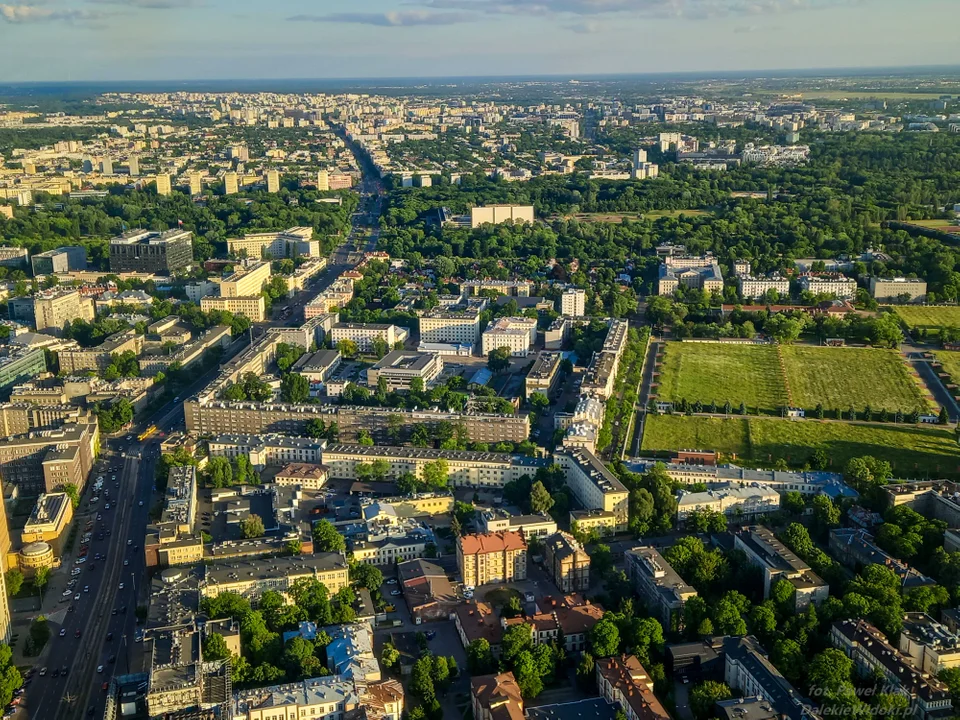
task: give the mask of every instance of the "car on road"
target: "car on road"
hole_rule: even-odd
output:
[[[102,520],[102,514],[98,513],[96,517],[97,521]]]
[[[62,597],[68,597],[72,594],[70,590],[65,590],[63,594],[62,592]]]
[[[392,596],[399,596],[402,594],[400,590],[392,590],[390,594]]]
[[[62,666],[60,672],[61,676],[66,677],[68,676],[68,667],[66,666]]]
[[[132,545],[132,539],[128,539],[126,544],[128,547]]]
[[[81,636],[81,630],[79,629],[78,628],[75,632],[75,638],[80,638]]]
[[[144,503],[143,503],[142,499],[140,502],[139,500],[138,506],[142,507]]]
[[[120,582],[119,585],[119,590],[123,590],[125,586],[123,582]]]
[[[61,628],[59,632],[59,636],[63,638],[66,634],[66,630],[65,628]]]
[[[123,565],[126,567],[127,566],[129,566],[129,561],[128,559],[124,559]]]
[[[113,640],[113,634],[112,632],[108,632],[106,636],[106,641],[109,642]]]
[[[395,578],[391,578],[386,581],[386,584],[391,585],[396,585],[397,583],[397,579]]]
[[[58,668],[54,668],[53,672],[52,673],[52,677],[57,678],[55,677],[59,677],[60,673],[60,671]]]
[[[79,601],[81,598],[80,594],[79,593],[75,595],[74,598],[75,601]]]
[[[84,588],[84,593],[89,593],[89,585],[85,585]]]
[[[39,672],[39,676],[43,677],[46,676],[47,672],[47,666],[46,668],[45,666],[41,668]]]
[[[106,503],[104,509],[106,510],[110,510],[110,503]]]
[[[74,577],[78,575],[82,572],[80,568],[76,566],[71,572],[71,576],[75,576]]]
[[[112,616],[116,616],[118,614],[118,610],[117,608],[113,608],[111,614]]]
[[[102,674],[104,670],[104,666],[102,664],[97,666],[97,672],[98,674]]]
[[[127,610],[127,606],[125,604],[123,607],[122,605],[120,610],[121,614],[126,614]]]
[[[427,640],[433,640],[436,636],[436,632],[434,631],[427,631],[425,634]]]

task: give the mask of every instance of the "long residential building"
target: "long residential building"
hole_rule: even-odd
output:
[[[266,318],[266,303],[262,294],[231,297],[207,296],[200,298],[201,309],[206,313],[214,310],[230,312],[235,315],[243,315],[253,322],[263,322]]]
[[[360,430],[365,428],[377,441],[387,442],[392,428],[390,416],[400,417],[399,427],[405,436],[418,426],[434,429],[441,423],[463,424],[471,442],[491,443],[504,442],[522,443],[529,438],[529,414],[510,415],[468,412],[464,413],[355,406],[293,405],[278,403],[263,404],[248,402],[233,402],[210,399],[202,400],[196,396],[184,402],[187,431],[197,435],[283,433],[293,435],[303,435],[308,420],[319,419],[338,424],[341,439],[348,441],[356,439]]]
[[[251,560],[238,559],[228,563],[203,565],[203,575],[199,588],[201,597],[214,597],[223,592],[234,592],[244,597],[256,606],[264,591],[271,590],[285,594],[297,580],[305,578],[316,579],[327,588],[331,596],[349,584],[347,560],[340,553],[316,553],[312,555],[302,555]]]
[[[494,350],[505,347],[509,349],[511,356],[518,357],[526,357],[529,353],[536,340],[537,332],[537,320],[525,317],[501,317],[492,323],[482,334],[482,354],[486,356]]]
[[[561,452],[556,453],[555,458],[558,465],[564,470],[566,483],[583,508],[601,510],[614,513],[616,518],[615,532],[626,531],[628,523],[628,492],[626,488],[598,457],[585,448],[566,448]]]
[[[488,534],[475,534],[457,538],[457,561],[465,586],[478,587],[486,584],[510,582],[527,579],[527,545],[521,534],[513,532],[503,532]]]
[[[659,268],[659,273],[657,291],[657,295],[671,295],[681,284],[685,287],[701,289],[708,295],[713,292],[722,292],[723,286],[722,272],[718,262],[714,256],[672,256],[664,258]]]
[[[670,720],[670,716],[653,691],[653,680],[634,655],[624,656],[599,659],[595,663],[597,685],[600,695],[607,700],[616,704],[622,709],[628,720]]]
[[[778,717],[787,720],[819,720],[819,716],[813,709],[813,704],[799,693],[769,660],[766,653],[754,636],[730,636],[722,639],[724,663],[724,681],[729,688],[738,692],[743,698],[763,698],[767,700],[774,714],[765,714],[764,717]]]
[[[21,495],[31,496],[54,491],[61,485],[71,483],[82,491],[99,449],[99,430],[96,420],[83,419],[52,430],[35,431],[27,434],[0,439],[0,473],[6,486],[16,486]]]
[[[221,434],[211,438],[208,443],[209,456],[222,456],[232,459],[242,455],[248,457],[254,468],[261,469],[269,464],[307,463],[317,465],[321,464],[321,453],[325,445],[324,441],[301,437],[293,437],[275,434],[256,435],[244,434]]]
[[[777,511],[780,506],[780,494],[768,486],[756,483],[744,487],[729,484],[699,492],[686,492],[681,490],[678,499],[677,518],[683,524],[692,513],[711,510],[722,514],[732,519],[748,521],[757,517]]]
[[[714,483],[748,485],[757,483],[771,488],[782,494],[794,490],[806,495],[813,495],[822,493],[835,497],[857,498],[857,493],[843,482],[842,474],[819,471],[785,471],[742,468],[731,465],[714,465],[670,462],[654,459],[637,458],[626,463],[632,472],[644,473],[649,471],[659,464],[673,481],[684,484],[710,484]]]
[[[927,282],[921,279],[901,277],[891,278],[883,278],[871,277],[870,282],[870,294],[879,302],[897,303],[902,302],[912,303],[925,302],[927,295]]]
[[[226,298],[252,297],[260,294],[265,284],[269,281],[271,273],[271,264],[267,262],[255,262],[246,267],[240,267],[231,274],[220,281],[220,296]]]
[[[524,391],[525,397],[529,398],[533,393],[538,392],[549,397],[556,388],[561,375],[560,370],[563,358],[562,353],[545,351],[537,354],[533,364],[525,379],[525,386]]]
[[[504,453],[445,450],[404,446],[380,445],[368,446],[362,445],[332,444],[326,446],[320,453],[321,461],[327,468],[331,478],[357,480],[357,465],[372,463],[378,460],[386,461],[389,465],[388,477],[395,478],[408,472],[420,478],[427,464],[442,460],[447,463],[449,484],[456,487],[499,488],[526,475],[533,476],[538,469],[549,467],[549,462],[544,459]]]
[[[855,299],[857,288],[856,280],[847,278],[843,275],[838,273],[828,274],[808,274],[801,275],[800,284],[801,289],[815,295],[832,295],[841,300]]]
[[[479,343],[480,335],[480,312],[475,310],[468,310],[460,311],[440,309],[436,309],[421,315],[419,321],[421,343],[432,343],[455,344],[474,346]]]
[[[851,659],[859,675],[868,679],[879,673],[895,690],[905,694],[909,697],[912,716],[918,720],[929,720],[954,716],[950,691],[944,682],[913,666],[906,657],[893,647],[876,627],[862,619],[849,619],[835,622],[831,627],[830,636],[831,643]]]
[[[144,341],[143,336],[137,333],[133,328],[114,334],[107,338],[99,345],[89,348],[81,348],[74,350],[64,350],[57,353],[61,372],[69,374],[76,374],[86,370],[91,370],[101,373],[113,362],[113,356],[129,351],[137,355],[141,353]]]
[[[802,610],[812,603],[819,604],[829,596],[829,585],[818,576],[807,564],[775,537],[768,528],[761,526],[749,526],[736,533],[734,537],[734,547],[744,552],[751,563],[762,569],[764,580],[764,598],[769,598],[771,585],[779,579],[785,579],[794,587],[795,605],[797,610]]]
[[[682,624],[683,605],[691,598],[697,596],[696,589],[687,584],[654,547],[635,547],[625,553],[627,574],[634,588],[650,611],[661,623],[666,630],[679,629]]]
[[[374,342],[379,339],[386,343],[387,348],[393,348],[396,344],[405,342],[409,335],[409,331],[405,328],[390,324],[366,323],[337,323],[331,329],[331,342],[335,348],[341,341],[347,340],[355,343],[361,352],[371,352],[374,348]]]
[[[321,256],[321,249],[320,242],[312,239],[314,232],[313,227],[293,227],[284,231],[250,234],[237,238],[231,238],[227,240],[228,251],[239,256],[244,254],[248,257],[257,259],[267,256],[273,259],[292,257],[303,257],[316,258]]]
[[[830,531],[829,546],[831,553],[839,562],[856,571],[872,564],[883,565],[896,574],[904,591],[919,587],[936,585],[935,580],[921,573],[907,563],[887,553],[874,542],[874,536],[865,530],[857,528],[835,528]]]

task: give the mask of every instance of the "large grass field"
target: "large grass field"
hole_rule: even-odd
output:
[[[936,329],[947,326],[960,326],[960,306],[895,306],[892,310],[911,328],[919,328]]]
[[[773,411],[786,403],[786,392],[778,362],[776,345],[745,345],[687,342],[671,342],[666,345],[665,356],[659,379],[658,399],[669,402],[684,399],[693,402],[698,400],[704,404],[715,402],[721,406],[728,401],[736,408],[743,401],[751,411]]]
[[[844,410],[854,406],[860,412],[867,404],[877,410],[884,408],[892,412],[898,409],[907,412],[927,407],[917,384],[912,378],[900,356],[893,350],[858,348],[837,348],[802,346],[782,346],[780,350],[784,360],[791,401],[794,406],[812,410],[820,402],[824,408]]]
[[[896,474],[903,477],[916,477],[930,474],[956,477],[960,472],[960,452],[952,429],[938,426],[865,425],[834,422],[794,421],[777,419],[688,417],[676,415],[647,417],[642,445],[644,452],[667,451],[690,448],[719,451],[738,464],[767,468],[783,457],[793,466],[800,466],[818,449],[823,449],[830,459],[830,470],[840,471],[851,457],[871,455],[890,462]]]

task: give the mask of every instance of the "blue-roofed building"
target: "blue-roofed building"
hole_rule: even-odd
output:
[[[468,384],[477,384],[475,385],[485,386],[489,383],[493,376],[491,372],[488,368],[481,368],[474,373]]]
[[[283,633],[283,640],[284,644],[295,637],[300,637],[307,640],[314,641],[316,638],[318,630],[316,623],[309,621],[300,621],[298,630],[292,631],[287,631]]]
[[[328,668],[331,672],[352,680],[374,682],[381,679],[381,671],[373,650],[373,635],[368,623],[355,623],[337,627],[329,630],[332,640],[326,649]]]

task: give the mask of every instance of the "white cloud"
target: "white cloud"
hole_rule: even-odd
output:
[[[81,9],[57,9],[49,7],[40,7],[33,5],[22,5],[0,4],[0,17],[7,22],[17,24],[64,21],[65,22],[77,22],[97,20],[102,18],[105,14]]]
[[[324,15],[315,15],[303,14],[290,17],[289,21],[328,23],[339,23],[360,24],[387,27],[432,26],[457,24],[471,20],[474,16],[461,12],[435,13],[421,11],[405,11],[378,13],[336,13]]]

